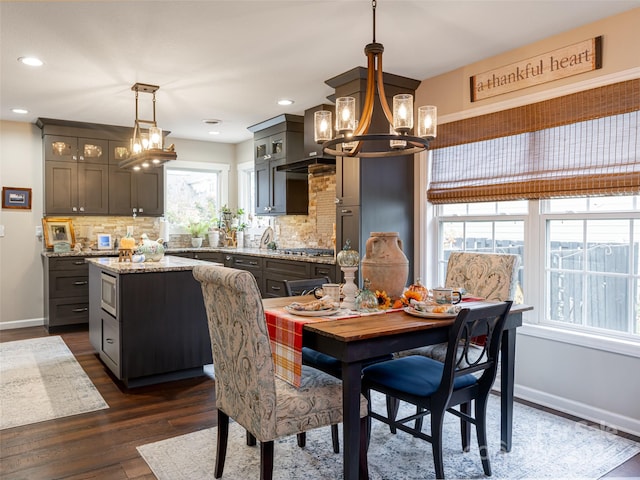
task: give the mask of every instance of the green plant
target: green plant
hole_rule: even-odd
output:
[[[199,238],[203,236],[207,232],[209,228],[209,222],[203,221],[199,222],[190,222],[187,228],[192,236],[192,237]]]

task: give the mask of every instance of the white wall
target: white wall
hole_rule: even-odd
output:
[[[34,125],[27,123],[1,121],[0,126],[0,182],[2,186],[28,188],[32,188],[32,210],[3,209],[0,213],[0,225],[4,225],[6,235],[0,239],[0,327],[7,322],[21,321],[20,326],[43,324],[43,264],[41,254],[42,242],[35,237],[35,226],[41,226],[43,206],[43,179],[41,130]]]
[[[640,8],[638,8],[505,53],[423,81],[416,92],[416,105],[437,104],[441,123],[488,113],[567,94],[601,85],[640,77],[640,57],[636,48],[629,47],[640,45]],[[516,353],[516,396],[594,421],[603,423],[607,428],[615,428],[640,436],[640,348],[638,344],[618,345],[617,353],[607,350],[604,339],[570,334],[558,335],[538,326],[524,326],[518,333]],[[469,100],[469,76],[499,67],[599,35],[603,35],[603,69],[590,72],[473,103]],[[537,315],[542,315],[541,306],[525,296],[525,303],[532,303],[535,311],[525,314],[525,321],[537,322]],[[540,264],[540,258],[526,258],[524,262],[528,269]],[[429,237],[424,250],[435,251],[436,239]],[[428,272],[427,279],[433,278],[432,265],[424,264],[424,270]],[[540,277],[539,272],[528,272],[526,281]],[[426,222],[434,220],[428,213]],[[538,237],[536,232],[527,238]]]

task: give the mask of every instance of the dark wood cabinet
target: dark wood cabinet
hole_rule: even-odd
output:
[[[273,259],[266,257],[264,261],[263,279],[264,283],[264,290],[262,293],[264,298],[279,297],[286,296],[286,291],[284,283],[285,280],[292,280],[325,277],[329,277],[334,282],[336,278],[335,269],[333,265],[315,263],[311,262],[277,259]]]
[[[119,169],[117,165],[129,155],[129,139],[132,133],[132,128],[40,118],[36,123],[43,131],[43,141],[45,170],[44,215],[131,215],[160,216],[164,214],[164,167],[159,167],[140,172]]]
[[[308,214],[308,181],[307,174],[282,171],[277,169],[290,162],[301,159],[304,153],[303,141],[304,117],[291,115],[282,115],[248,128],[254,133],[254,148],[256,195],[256,215],[263,215]]]
[[[109,176],[108,213],[112,215],[132,215],[159,216],[164,214],[164,167],[159,167],[148,170],[137,172],[121,169],[114,165],[108,166]]]
[[[107,161],[108,142],[104,140],[99,140],[49,135],[45,135],[44,142],[45,174],[45,214],[67,215],[102,214],[108,214],[108,189],[109,183]]]
[[[105,365],[128,387],[136,387],[159,382],[202,375],[202,366],[212,363],[212,359],[206,314],[200,283],[195,280],[191,270],[124,274],[108,273],[116,278],[117,300],[117,315],[113,316],[100,308],[100,289],[94,285],[100,285],[102,269],[94,264],[89,264],[91,317],[90,324],[90,340]]]
[[[58,331],[63,327],[71,325],[88,324],[89,318],[89,302],[88,267],[83,257],[44,257],[44,294],[45,326],[50,333]]]

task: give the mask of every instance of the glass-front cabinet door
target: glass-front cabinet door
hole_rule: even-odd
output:
[[[64,136],[45,135],[44,140],[44,156],[46,161],[56,161],[77,162],[77,138]]]

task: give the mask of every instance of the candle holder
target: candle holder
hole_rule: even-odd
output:
[[[345,281],[343,288],[344,301],[341,304],[341,308],[353,310],[355,309],[355,299],[358,292],[358,288],[354,281],[355,277],[355,273],[358,269],[359,261],[359,253],[351,248],[350,240],[347,239],[343,250],[337,254],[337,261],[344,275]]]
[[[358,288],[354,282],[355,277],[355,273],[359,268],[356,266],[340,266],[344,276],[345,281],[342,290],[344,297],[340,307],[344,309],[355,310],[355,299],[358,292]]]

